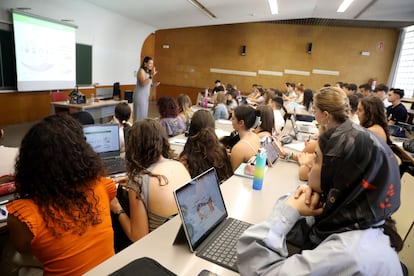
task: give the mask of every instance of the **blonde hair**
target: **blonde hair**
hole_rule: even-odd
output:
[[[219,103],[226,104],[226,97],[225,93],[220,91],[221,92],[218,92],[215,96],[214,100],[214,104],[213,108],[215,108]]]
[[[324,87],[317,92],[314,96],[314,106],[321,110],[323,112],[325,111],[329,113],[336,122],[341,123],[345,122],[349,117],[350,109],[349,100],[345,92],[341,88],[335,87]]]

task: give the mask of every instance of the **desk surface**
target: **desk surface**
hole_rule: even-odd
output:
[[[191,253],[187,244],[172,245],[181,223],[180,217],[176,216],[175,218],[161,226],[151,233],[93,269],[85,275],[107,275],[124,266],[135,259],[146,256],[154,259],[178,275],[197,275],[201,270],[206,269],[223,276],[228,275],[238,275],[234,272],[200,258]],[[238,176],[233,176],[221,185],[221,188],[229,216],[235,218],[243,220],[253,224],[265,220],[269,215],[274,204],[279,197],[295,189],[298,184],[305,183],[298,180],[298,168],[295,163],[279,160],[275,167],[267,169],[262,190],[258,191],[252,189],[252,180],[250,179]]]
[[[95,102],[91,104],[90,102],[83,104],[73,104],[66,101],[51,102],[51,105],[55,107],[59,107],[76,109],[83,110],[96,108],[100,108],[106,106],[112,106],[116,105],[121,102],[128,102],[125,100],[100,100],[97,102]]]

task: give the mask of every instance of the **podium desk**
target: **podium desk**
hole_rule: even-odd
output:
[[[198,257],[193,253],[191,253],[187,244],[172,245],[181,223],[179,214],[171,220],[161,226],[154,231],[88,272],[86,275],[107,275],[117,270],[138,258],[146,256],[154,259],[177,275],[197,275],[201,270],[206,269],[223,276],[230,275],[238,275],[237,273],[205,260]],[[269,215],[274,204],[279,197],[294,190],[298,184],[305,183],[298,180],[298,167],[295,163],[278,160],[276,164],[273,168],[269,168],[266,172],[262,190],[258,191],[252,189],[252,179],[237,176],[233,176],[220,186],[222,191],[229,216],[235,218],[246,221],[253,224],[258,223],[266,219]]]
[[[102,123],[105,118],[112,117],[114,114],[115,108],[117,104],[123,102],[128,102],[125,100],[100,100],[100,101],[92,103],[89,102],[84,104],[72,104],[66,101],[51,102],[51,108],[52,114],[56,114],[55,109],[58,108],[63,108],[80,111],[86,111],[91,114],[94,120],[98,120]]]

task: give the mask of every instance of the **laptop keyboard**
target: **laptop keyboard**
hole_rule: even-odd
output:
[[[124,159],[120,158],[115,158],[111,159],[104,159],[104,165],[106,170],[110,175],[113,174],[123,172],[127,171],[126,170],[126,164]]]
[[[196,253],[198,256],[215,263],[230,269],[238,273],[237,263],[236,246],[238,239],[241,235],[251,224],[238,220],[229,218],[230,222],[221,232],[215,239],[212,243],[201,252]]]

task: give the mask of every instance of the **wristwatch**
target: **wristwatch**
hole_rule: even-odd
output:
[[[122,209],[121,209],[115,213],[115,215],[118,219],[121,214],[125,214],[125,211]]]

